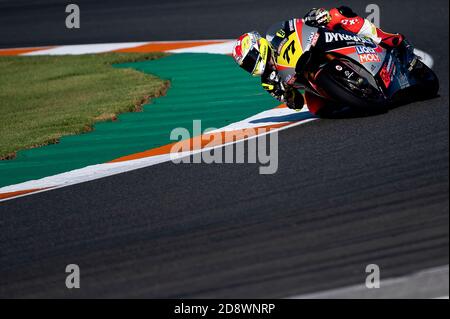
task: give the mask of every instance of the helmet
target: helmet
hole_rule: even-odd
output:
[[[232,52],[233,57],[238,64],[242,68],[254,76],[258,76],[263,74],[267,63],[269,58],[269,52],[270,50],[268,41],[262,37],[258,32],[253,31],[253,32],[246,33],[239,37],[236,42]]]
[[[312,8],[304,17],[304,22],[308,25],[314,27],[326,26],[332,19],[331,15],[328,10],[327,10],[323,8]]]

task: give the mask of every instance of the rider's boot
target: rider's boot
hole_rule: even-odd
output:
[[[379,28],[376,29],[378,39],[381,39],[381,44],[382,44],[388,47],[397,47],[401,45],[405,38],[402,34],[394,34],[385,32]]]

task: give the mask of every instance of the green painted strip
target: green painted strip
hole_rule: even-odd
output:
[[[223,55],[201,54],[177,54],[157,60],[115,65],[121,68],[132,68],[146,73],[150,73],[171,81],[171,86],[166,96],[156,99],[145,105],[142,112],[121,114],[116,122],[107,122],[96,124],[93,132],[80,135],[63,137],[60,143],[30,150],[20,151],[16,159],[8,161],[0,161],[0,187],[45,177],[95,164],[104,163],[123,156],[139,152],[170,143],[170,132],[177,127],[184,127],[192,131],[192,121],[196,119],[202,120],[202,128],[214,127],[218,128],[243,119],[262,111],[272,108],[279,104],[260,88],[259,79],[250,77],[237,67],[230,57]]]

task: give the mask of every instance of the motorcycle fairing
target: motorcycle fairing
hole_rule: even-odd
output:
[[[336,53],[347,56],[363,66],[368,71],[374,76],[376,76],[380,70],[386,57],[386,50],[372,41],[371,39],[358,36],[345,31],[329,31],[325,29],[319,29],[318,31],[320,35],[317,42],[316,46],[324,52]]]
[[[378,79],[379,84],[383,89],[387,96],[392,96],[398,91],[415,84],[416,82],[404,68],[401,61],[397,58],[396,49],[392,49],[388,50],[375,43],[369,38],[358,36],[345,30],[333,31],[323,28],[311,27],[303,23],[303,19],[291,19],[291,20],[280,22],[271,27],[267,33],[266,38],[269,42],[274,52],[275,62],[275,66],[282,81],[295,87],[301,88],[302,84],[296,81],[296,70],[297,64],[304,54],[314,48],[326,53],[338,54],[346,57],[356,62],[371,74],[374,78]]]
[[[322,28],[311,27],[305,24],[302,19],[291,19],[291,20],[280,22],[272,26],[268,31],[266,37],[275,53],[276,68],[279,73],[282,80],[291,85],[295,82],[296,68],[297,63],[304,53],[309,51],[312,47],[316,47],[320,49],[324,52],[330,52],[342,54],[358,62],[374,76],[379,72],[383,64],[386,54],[385,50],[373,42],[371,39],[358,36],[346,31],[332,31]]]

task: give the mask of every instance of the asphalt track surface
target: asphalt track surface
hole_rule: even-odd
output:
[[[167,163],[78,185],[0,203],[0,297],[287,297],[358,284],[365,280],[364,266],[373,263],[380,265],[382,278],[405,276],[423,269],[445,265],[449,263],[448,80],[448,1],[377,1],[382,10],[381,23],[385,30],[403,32],[421,49],[431,54],[435,61],[435,69],[441,81],[440,97],[398,108],[380,116],[340,120],[320,120],[279,133],[279,169],[275,175],[259,175],[255,164],[178,165]],[[82,11],[82,28],[73,33],[63,29],[64,20],[54,16],[62,10],[59,1],[0,1],[0,40],[3,47],[119,41],[229,38],[251,29],[263,30],[271,22],[298,15],[315,5],[332,6],[330,1],[303,3],[297,0],[284,5],[273,1],[165,1],[155,4],[150,1],[110,1],[104,6],[101,1],[78,1]],[[64,288],[65,266],[71,263],[80,265],[82,273],[82,289],[70,291]],[[357,11],[364,12],[364,2],[346,1]]]

